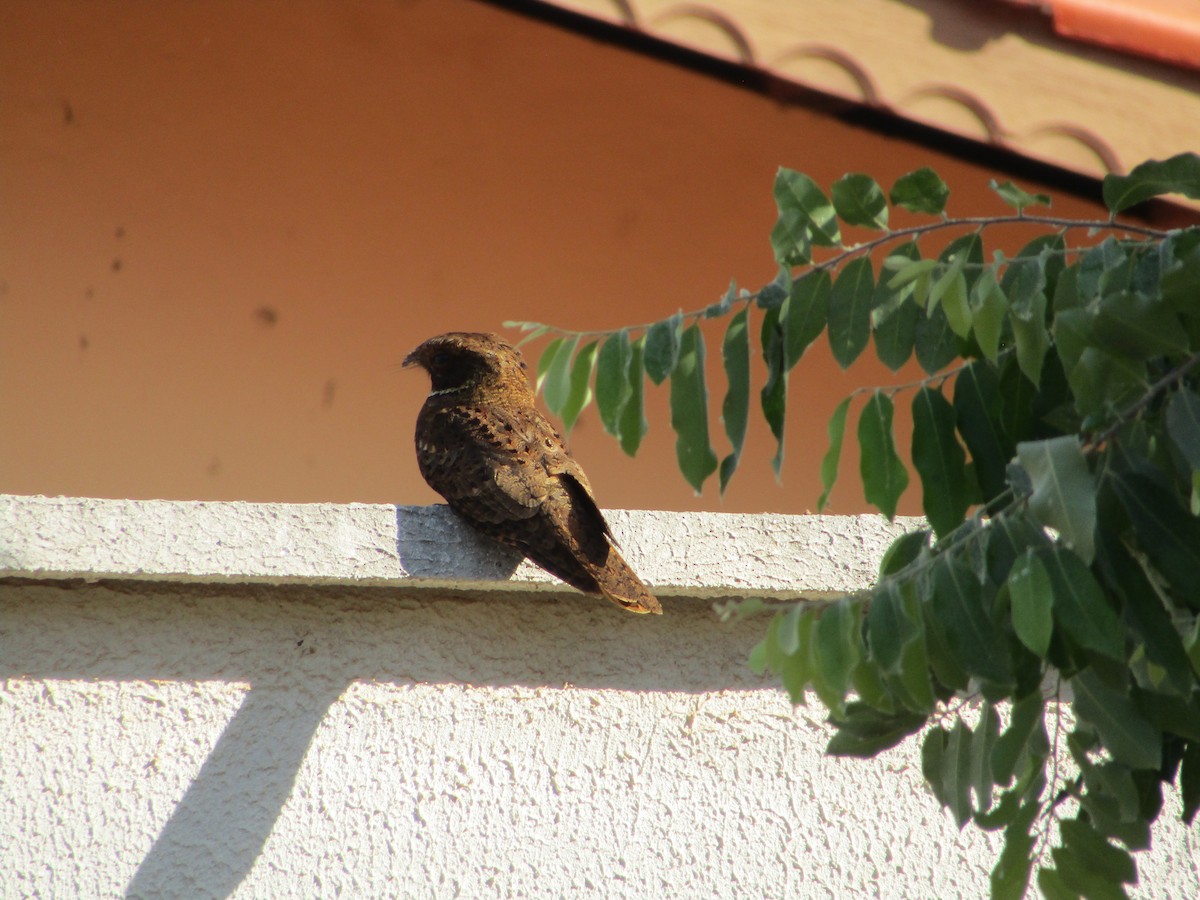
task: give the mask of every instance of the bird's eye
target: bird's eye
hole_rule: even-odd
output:
[[[432,364],[439,366],[444,366],[450,362],[450,354],[444,351],[442,351],[435,354],[432,359]]]

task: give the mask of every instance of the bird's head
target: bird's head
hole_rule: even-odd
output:
[[[430,375],[432,384],[431,396],[446,396],[464,394],[477,390],[497,388],[529,390],[525,372],[526,365],[519,351],[496,335],[487,333],[452,332],[431,337],[414,349],[402,362],[405,367],[417,365],[425,369]]]

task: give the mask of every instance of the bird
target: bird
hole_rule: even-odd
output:
[[[598,594],[629,612],[661,614],[661,605],[620,554],[584,471],[572,456],[563,439],[537,407],[521,352],[496,334],[451,331],[429,338],[408,354],[401,365],[422,367],[430,377],[432,387],[416,419],[415,440],[418,467],[426,482],[445,499],[453,511],[482,534],[519,551],[548,572],[585,593]]]

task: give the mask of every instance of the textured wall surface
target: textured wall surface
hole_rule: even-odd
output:
[[[698,588],[646,577],[670,588],[663,617],[637,617],[543,582],[498,591],[510,562],[486,549],[454,549],[456,527],[441,509],[401,511],[400,519],[448,528],[441,539],[468,574],[459,589],[391,571],[361,585],[339,568],[325,576],[292,560],[284,583],[271,583],[242,556],[251,545],[236,522],[287,520],[299,552],[320,544],[369,559],[373,540],[403,546],[393,533],[365,527],[349,539],[338,522],[364,508],[135,505],[105,519],[106,501],[0,499],[5,574],[25,562],[56,563],[0,584],[0,896],[143,897],[490,896],[703,897],[978,897],[984,895],[997,841],[971,830],[960,834],[922,787],[916,746],[902,746],[869,763],[826,759],[820,752],[828,735],[816,706],[794,710],[780,690],[750,674],[743,662],[763,623],[719,624]],[[719,565],[727,543],[782,566],[796,520],[673,516],[704,533],[689,553],[714,545],[702,581],[721,586],[736,579]],[[1179,800],[1172,794],[1152,852],[1142,859],[1140,897],[1195,897],[1198,881],[1194,840],[1175,824]],[[199,570],[212,564],[199,550],[223,530],[249,575],[160,573],[190,546]],[[846,550],[850,572],[870,549],[853,535],[879,532],[870,520],[812,520],[803,525]],[[657,539],[633,527],[656,518],[614,515],[630,558]],[[107,572],[90,582],[60,563],[78,538],[77,551]],[[265,530],[256,534],[266,560],[285,555]],[[172,506],[192,531],[161,533],[170,516]],[[104,535],[123,534],[109,554],[96,551]],[[817,559],[821,541],[790,545]],[[139,576],[136,555],[160,545]],[[800,579],[794,590],[828,590]]]

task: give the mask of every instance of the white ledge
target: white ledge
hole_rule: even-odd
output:
[[[362,504],[306,504],[117,500],[84,498],[0,495],[0,577],[48,580],[66,579],[301,584],[344,584],[471,591],[564,589],[560,582],[516,554],[476,535],[445,506],[418,507]],[[781,597],[819,596],[861,589],[872,583],[882,554],[896,536],[921,524],[919,518],[888,522],[880,516],[806,516],[610,510],[606,514],[629,563],[659,595],[684,597],[750,596]]]

